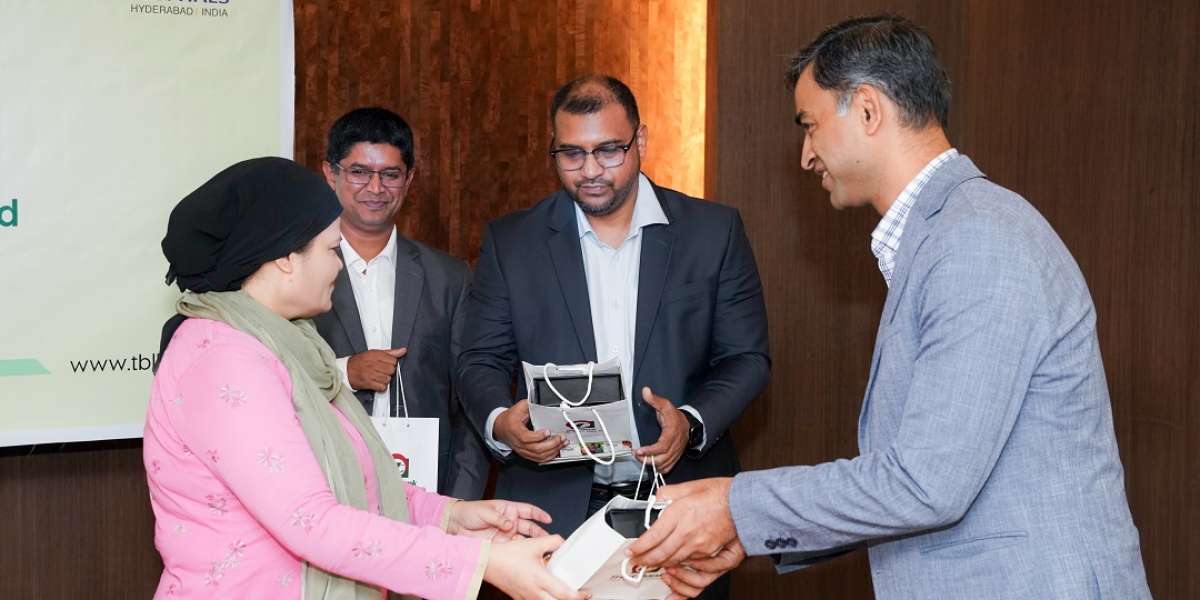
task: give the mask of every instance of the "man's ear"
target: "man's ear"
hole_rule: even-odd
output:
[[[644,124],[639,124],[639,128],[636,133],[636,138],[635,142],[637,147],[639,156],[641,160],[645,160],[646,145],[648,134],[648,126]]]
[[[322,170],[327,184],[332,188],[336,189],[336,178],[331,164],[327,161],[322,161]]]
[[[864,83],[855,92],[855,115],[867,135],[873,135],[878,131],[884,119],[885,108],[883,95],[876,87]]]

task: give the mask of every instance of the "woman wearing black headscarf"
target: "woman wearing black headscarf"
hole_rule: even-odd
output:
[[[337,255],[339,202],[319,176],[284,158],[260,158],[239,163],[223,171],[182,200],[173,210],[162,246],[170,265],[167,280],[183,289],[176,315],[164,325],[162,358],[156,372],[145,430],[144,457],[156,523],[156,544],[165,564],[156,597],[227,598],[378,599],[388,590],[430,598],[475,598],[482,578],[518,598],[579,598],[546,570],[542,556],[562,543],[559,537],[523,538],[545,534],[535,521],[548,522],[549,516],[532,505],[500,501],[458,502],[404,483],[364,410],[338,377],[332,352],[307,319],[328,310],[335,278],[342,265]]]

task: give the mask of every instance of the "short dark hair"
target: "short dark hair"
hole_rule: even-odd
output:
[[[389,144],[399,149],[406,167],[411,170],[414,160],[414,146],[412,130],[403,118],[391,111],[380,107],[366,107],[354,109],[336,120],[329,130],[325,159],[335,166],[348,155],[356,143]]]
[[[864,83],[878,89],[900,107],[902,124],[914,129],[924,128],[935,119],[944,129],[947,125],[951,94],[950,82],[944,68],[936,56],[933,42],[925,31],[904,17],[885,14],[847,20],[827,28],[806,47],[791,59],[787,74],[789,86],[794,89],[805,68],[811,65],[813,78],[822,89],[833,90],[841,94],[838,104],[839,111],[845,110],[854,91]]]
[[[561,110],[571,114],[594,114],[610,103],[615,101],[623,107],[631,125],[636,129],[640,123],[640,117],[635,97],[629,87],[617,78],[606,75],[588,75],[573,80],[565,84],[557,90],[552,99],[549,115],[552,127],[557,113]]]

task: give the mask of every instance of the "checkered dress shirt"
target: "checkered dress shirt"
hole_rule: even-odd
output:
[[[878,261],[878,265],[886,284],[890,287],[892,273],[895,266],[895,259],[908,215],[913,204],[920,192],[932,177],[937,168],[958,155],[957,149],[950,148],[931,160],[901,192],[871,234],[870,250]]]

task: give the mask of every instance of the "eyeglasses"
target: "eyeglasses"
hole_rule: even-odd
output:
[[[637,127],[635,127],[635,133],[628,143],[622,145],[606,144],[589,151],[578,148],[560,148],[549,151],[549,155],[555,160],[558,167],[564,171],[574,171],[583,168],[589,154],[594,157],[598,165],[604,168],[613,168],[621,166],[624,162],[628,152],[635,142],[637,134]]]
[[[407,181],[406,172],[398,168],[392,168],[380,170],[371,170],[356,165],[348,167],[344,166],[339,163],[332,163],[331,165],[335,171],[344,171],[347,182],[356,186],[364,186],[369,184],[374,176],[378,175],[382,186],[393,189],[403,188]]]

